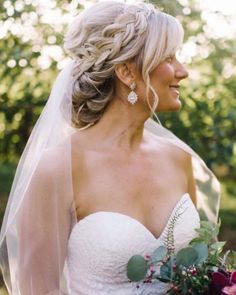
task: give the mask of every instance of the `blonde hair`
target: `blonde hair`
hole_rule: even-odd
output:
[[[77,128],[85,127],[95,123],[100,119],[113,97],[115,82],[115,66],[126,61],[133,60],[140,72],[146,85],[146,100],[153,115],[158,103],[158,97],[150,82],[149,73],[162,61],[169,56],[174,54],[182,43],[183,35],[183,30],[181,25],[174,17],[162,12],[150,4],[141,3],[129,4],[120,2],[110,1],[108,2],[100,2],[79,14],[71,25],[65,37],[65,48],[76,62],[73,71],[72,96],[73,107],[72,110],[72,121]],[[148,94],[150,90],[154,95],[154,104],[151,104],[148,98]]]

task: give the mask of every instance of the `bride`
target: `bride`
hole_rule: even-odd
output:
[[[0,243],[0,259],[2,271],[9,294],[18,295],[57,295],[61,294],[78,295],[99,295],[164,294],[169,289],[166,284],[158,282],[136,284],[129,281],[126,275],[126,268],[129,258],[136,254],[149,254],[160,245],[165,245],[173,252],[185,247],[196,234],[194,229],[199,227],[200,216],[216,223],[219,203],[219,184],[204,163],[188,146],[151,118],[156,112],[177,111],[181,108],[180,93],[180,82],[188,76],[187,70],[175,55],[182,43],[183,33],[182,27],[176,19],[148,4],[128,4],[117,2],[101,2],[81,13],[72,24],[65,38],[65,47],[72,57],[71,63],[59,74],[47,103],[32,133],[18,166],[1,230]]]

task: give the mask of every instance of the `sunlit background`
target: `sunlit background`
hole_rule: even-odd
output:
[[[236,43],[236,0],[157,0],[152,1],[167,12],[177,17],[183,25],[185,30],[185,42],[179,56],[186,64],[190,75],[188,81],[184,82],[181,94],[183,105],[182,111],[176,114],[161,114],[160,118],[164,125],[168,127],[197,151],[222,182],[222,199],[220,215],[222,222],[220,238],[228,241],[227,247],[236,249],[236,181]],[[59,70],[67,63],[68,58],[63,48],[63,36],[67,26],[79,10],[89,6],[98,1],[38,0],[8,0],[1,1],[0,10],[0,108],[0,222],[2,218],[16,165],[33,126],[36,121],[49,94],[53,81]],[[0,295],[6,294],[2,287]]]
[[[9,33],[19,38],[24,42],[33,41],[34,45],[31,51],[36,52],[41,51],[41,55],[37,60],[38,65],[43,69],[49,68],[52,60],[57,61],[59,69],[63,67],[66,62],[64,58],[62,47],[60,45],[55,45],[57,42],[55,35],[48,36],[46,45],[35,26],[36,23],[47,24],[53,26],[55,32],[60,33],[65,25],[71,22],[73,16],[77,14],[78,10],[78,3],[86,8],[98,1],[77,1],[73,0],[59,6],[56,0],[23,0],[11,1],[8,0],[3,2],[3,7],[5,8],[8,19],[0,21],[0,39],[4,39]],[[191,36],[184,46],[182,54],[185,62],[191,63],[192,58],[198,54],[203,58],[206,58],[212,49],[196,45],[198,40],[200,44],[207,38],[235,38],[236,30],[236,1],[230,0],[196,0],[194,6],[201,11],[201,17],[206,23],[203,29],[205,35]],[[182,11],[183,15],[189,15],[191,12],[191,1],[185,0],[178,0],[184,7]],[[16,62],[13,58],[7,61],[7,67],[12,68],[16,66]],[[25,67],[29,64],[25,58],[19,61],[19,66]],[[33,11],[27,12],[25,8],[31,4],[36,9]],[[22,16],[17,21],[14,17],[17,12]],[[191,22],[188,26],[198,26],[198,22]],[[136,2],[131,0],[125,2]]]

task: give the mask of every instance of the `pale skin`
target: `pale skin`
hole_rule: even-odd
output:
[[[127,62],[116,67],[116,89],[113,101],[98,123],[87,129],[73,134],[72,141],[73,183],[77,218],[79,220],[92,213],[100,211],[118,212],[129,216],[141,222],[155,237],[159,237],[163,230],[174,207],[185,192],[189,193],[194,204],[196,205],[196,195],[190,156],[182,150],[165,142],[160,142],[150,133],[144,129],[144,123],[150,116],[150,111],[145,98],[145,85],[140,73],[132,62]],[[180,81],[188,76],[185,67],[174,57],[169,57],[157,66],[150,74],[151,83],[159,97],[158,112],[179,110],[181,106],[178,90]],[[127,96],[130,91],[129,86],[134,80],[137,86],[135,90],[139,98],[138,102],[132,106],[127,100]],[[150,93],[150,98],[154,97]]]

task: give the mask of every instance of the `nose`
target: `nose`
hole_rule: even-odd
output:
[[[178,62],[178,63],[175,73],[176,78],[180,79],[180,80],[184,79],[188,77],[188,72],[186,68],[182,63]]]

